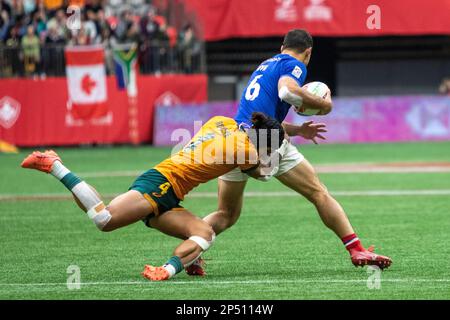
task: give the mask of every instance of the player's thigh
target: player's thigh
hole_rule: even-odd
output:
[[[203,220],[183,208],[177,208],[168,211],[149,220],[149,225],[154,228],[170,236],[182,239],[186,239],[194,235],[209,239],[210,240],[213,233],[212,228]]]
[[[320,192],[326,191],[325,187],[320,181],[314,169],[308,160],[304,159],[301,162],[291,169],[283,174],[277,177],[278,180],[288,187],[297,192],[301,194],[310,200],[314,197],[314,195]]]
[[[302,153],[298,150],[296,146],[289,142],[286,150],[279,164],[279,168],[277,172],[275,173],[275,177],[276,177],[280,176],[289,171],[295,167],[300,163],[305,160],[305,159]]]
[[[112,217],[109,223],[108,222],[108,227],[116,228],[118,227],[125,226],[143,219],[153,212],[153,208],[140,192],[133,190],[131,190],[115,198],[111,201],[107,207]]]

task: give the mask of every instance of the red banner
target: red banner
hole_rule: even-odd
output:
[[[68,109],[68,94],[66,78],[49,78],[45,80],[17,79],[0,79],[0,139],[19,146],[66,145],[93,143],[130,143],[129,130],[128,98],[125,91],[119,91],[116,87],[116,79],[112,76],[107,78],[106,84],[108,93],[107,102],[109,112],[107,117],[88,121],[73,119]],[[155,104],[201,103],[207,100],[207,75],[172,75],[159,77],[147,76],[139,76],[137,80],[139,93],[138,100],[139,137],[141,142],[148,142],[152,140],[153,120],[153,112]]]
[[[196,13],[198,19],[203,26],[204,39],[209,41],[235,37],[250,37],[279,36],[294,28],[301,28],[309,30],[314,36],[365,36],[398,35],[450,34],[450,0],[432,0],[426,1],[416,0],[273,0],[185,0],[189,10]]]

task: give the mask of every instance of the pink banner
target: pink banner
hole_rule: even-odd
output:
[[[334,108],[331,114],[321,117],[303,117],[296,115],[292,110],[288,115],[286,122],[299,123],[309,120],[326,123],[328,127],[327,143],[354,143],[450,140],[450,97],[438,96],[401,96],[395,97],[334,98]],[[213,116],[220,115],[234,117],[237,106],[235,102],[223,102],[199,105],[183,105],[175,107],[158,107],[155,114],[154,139],[154,144],[159,146],[172,145],[181,142],[180,133],[184,132],[176,129],[188,130],[191,135],[199,128],[199,122],[194,126],[195,121],[204,122]],[[302,138],[294,138],[293,143],[305,143]]]
[[[215,103],[209,103],[193,105],[163,106],[156,107],[154,121],[153,143],[157,146],[170,146],[181,142],[181,137],[186,131],[192,137],[195,132],[201,127],[200,123],[204,123],[213,116],[220,115],[230,117],[234,117],[237,109],[237,104],[234,102],[219,102]]]

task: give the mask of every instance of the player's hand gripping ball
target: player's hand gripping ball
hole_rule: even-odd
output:
[[[315,81],[316,82],[311,82],[304,85],[303,88],[307,90],[309,92],[324,99],[330,94],[330,90],[326,84],[321,82]],[[304,103],[301,107],[297,107],[293,106],[297,114],[304,116],[308,116],[317,115],[320,111],[319,109],[315,109],[309,108],[307,104]]]

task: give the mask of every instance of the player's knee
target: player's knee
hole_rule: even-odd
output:
[[[232,226],[236,223],[238,219],[240,214],[240,210],[234,209],[220,209],[217,211],[220,217],[220,221],[221,225],[224,229],[230,228]]]
[[[99,230],[103,232],[110,232],[116,230],[117,228],[114,224],[113,222],[112,224],[110,220],[108,223],[101,228],[98,227]]]
[[[103,232],[109,232],[114,230],[118,228],[117,227],[112,219],[111,208],[112,207],[108,206],[107,207],[103,209],[99,212],[94,215],[89,216],[99,230]]]
[[[209,224],[205,223],[201,222],[203,223],[197,225],[189,231],[190,235],[188,236],[199,236],[207,240],[207,241],[211,241],[214,238],[215,234],[214,230],[213,229]]]
[[[308,199],[315,205],[320,204],[327,200],[330,195],[327,189],[324,185],[321,185],[314,188],[310,191],[308,195]]]
[[[189,237],[189,241],[190,240],[194,242],[204,251],[206,251],[211,247],[215,240],[215,234],[211,227],[210,230],[203,230],[203,233],[196,234]]]

